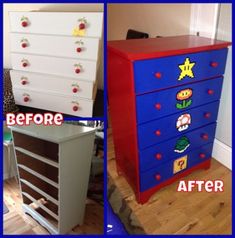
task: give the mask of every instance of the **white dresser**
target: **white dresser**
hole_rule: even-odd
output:
[[[37,125],[23,126],[14,126],[10,127],[12,131],[14,145],[22,195],[24,212],[28,213],[42,225],[48,229],[51,234],[64,234],[68,232],[77,225],[81,225],[83,222],[91,162],[93,150],[95,134],[95,129],[87,127],[77,126],[66,124],[60,126],[41,126]]]
[[[10,22],[11,58],[12,64],[11,77],[16,104],[36,108],[82,117],[91,117],[93,113],[93,106],[97,90],[97,82],[96,77],[101,55],[100,49],[103,25],[103,13],[99,12],[10,12]]]

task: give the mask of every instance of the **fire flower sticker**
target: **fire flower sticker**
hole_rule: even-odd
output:
[[[176,94],[176,98],[178,101],[176,105],[176,108],[179,109],[184,109],[188,107],[192,104],[192,100],[189,98],[191,98],[193,94],[193,90],[189,88],[181,90]]]

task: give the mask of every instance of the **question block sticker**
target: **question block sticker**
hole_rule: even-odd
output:
[[[179,158],[174,161],[173,172],[175,174],[187,168],[187,162],[188,156],[186,155],[184,156]]]

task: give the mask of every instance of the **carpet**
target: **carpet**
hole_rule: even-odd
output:
[[[6,203],[3,203],[4,207],[3,208],[3,214],[5,214],[9,212],[9,210],[5,204]]]

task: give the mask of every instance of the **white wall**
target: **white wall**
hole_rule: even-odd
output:
[[[3,62],[4,68],[11,68],[10,54],[9,35],[10,30],[9,27],[9,21],[8,12],[11,11],[54,11],[69,12],[71,11],[76,12],[83,11],[98,12],[103,11],[103,4],[3,4],[4,14],[3,18],[4,22],[3,27],[4,32],[3,45],[4,53]],[[104,89],[103,88],[103,53],[101,55],[101,59],[102,59],[100,68],[98,74],[98,88]],[[103,52],[103,48],[102,47],[102,52]]]
[[[139,31],[148,33],[152,37],[156,37],[157,35],[164,36],[169,36],[178,35],[189,34],[190,28],[190,15],[191,9],[190,4],[108,4],[108,40],[115,40],[126,39],[127,29],[133,29]]]

